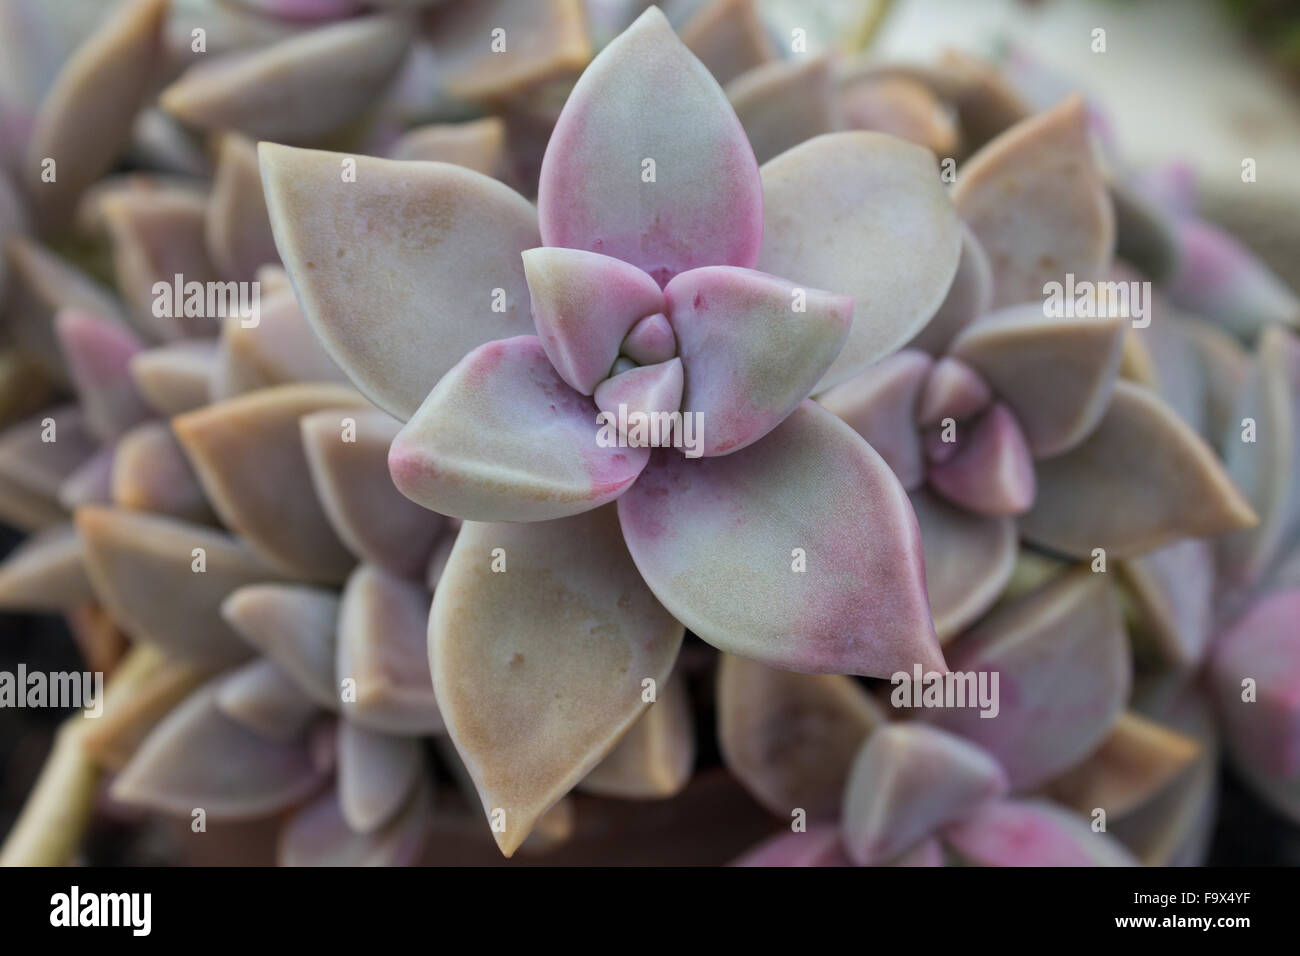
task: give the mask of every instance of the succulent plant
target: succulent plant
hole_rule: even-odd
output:
[[[430,623],[431,661],[442,712],[490,814],[504,812],[501,848],[511,853],[541,814],[589,770],[654,698],[643,690],[667,679],[686,626],[713,645],[781,667],[883,676],[919,660],[929,669],[943,665],[929,626],[917,530],[898,481],[869,446],[822,408],[801,402],[822,380],[850,375],[914,332],[956,269],[958,229],[931,158],[918,149],[857,133],[825,146],[875,165],[892,183],[896,211],[909,221],[915,251],[938,247],[946,252],[891,296],[874,294],[909,266],[903,247],[851,286],[873,309],[856,336],[849,332],[854,300],[761,272],[763,185],[747,141],[719,86],[653,9],[603,50],[579,80],[557,123],[541,171],[537,208],[486,177],[452,167],[359,160],[355,183],[338,176],[348,157],[263,146],[263,176],[279,248],[311,322],[335,359],[373,401],[407,422],[388,452],[393,482],[408,498],[467,521],[440,580]],[[769,196],[781,232],[765,243],[770,256],[829,243],[816,217],[796,219]],[[638,438],[638,423],[673,415],[676,427],[655,439]],[[599,409],[629,431],[619,442],[601,443]],[[822,572],[795,578],[790,557],[800,551]],[[861,205],[859,225],[868,230],[880,210]],[[376,320],[361,327],[355,320],[363,301]],[[618,498],[618,515],[599,508]],[[786,253],[795,271],[809,266]]]
[[[0,605],[66,614],[90,667],[111,675],[100,721],[69,720],[0,857],[6,862],[66,862],[105,770],[109,816],[183,819],[171,838],[181,854],[309,865],[481,861],[485,846],[558,860],[732,859],[746,865],[1120,865],[1203,861],[1221,752],[1267,804],[1300,821],[1295,696],[1300,355],[1297,299],[1237,238],[1202,218],[1185,169],[1128,169],[1103,111],[1017,50],[996,65],[956,52],[929,67],[840,58],[830,49],[782,57],[754,2],[586,3],[128,0],[105,18],[0,0],[0,19],[36,37],[0,76],[0,118],[6,129],[0,208],[9,349],[0,362],[0,517],[33,536],[0,566]],[[1048,288],[1151,280],[1158,286],[1141,315],[1052,313]],[[991,708],[930,706],[897,685],[943,675],[995,680]],[[184,308],[189,283],[256,287],[255,315]],[[722,767],[697,735],[715,719]]]

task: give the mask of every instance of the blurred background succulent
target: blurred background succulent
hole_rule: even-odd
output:
[[[0,302],[0,519],[23,539],[0,567],[4,668],[108,674],[103,717],[0,707],[5,863],[240,862],[383,865],[512,861],[796,865],[1160,865],[1276,861],[1300,824],[1300,351],[1294,223],[1270,208],[1270,153],[1211,136],[1161,163],[1132,131],[1133,103],[1111,104],[1059,46],[1014,39],[1039,14],[1005,4],[977,15],[1013,38],[918,57],[951,4],[669,0],[661,17],[636,0],[124,0],[0,0]],[[674,362],[685,390],[671,406],[742,424],[736,451],[695,461],[623,448],[631,480],[574,498],[573,466],[603,398],[654,404]],[[912,663],[999,675],[999,714],[895,706],[886,677]],[[1153,281],[1149,320],[1047,315],[1041,292],[1068,275],[1080,281]],[[798,282],[811,299],[802,324],[772,308],[741,328],[710,322],[699,301],[787,293]],[[526,440],[527,382],[546,370],[573,420]],[[254,311],[185,310],[187,283],[257,291]],[[1111,36],[1150,29],[1134,5],[1103,4],[1068,29],[1122,9]],[[641,155],[657,158],[661,190],[643,203]],[[536,342],[530,372],[484,384]],[[811,586],[791,583],[791,549],[805,549]],[[827,315],[851,296],[852,322],[839,340]],[[1225,33],[1201,3],[1191,24]],[[816,558],[833,553],[840,578],[818,574]],[[1205,155],[1231,157],[1207,177]]]

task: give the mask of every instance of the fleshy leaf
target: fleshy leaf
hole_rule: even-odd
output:
[[[68,516],[55,496],[36,493],[0,475],[0,520],[25,532],[31,532],[65,521]]]
[[[217,57],[193,66],[162,92],[159,102],[163,109],[188,125],[205,129],[235,129],[254,137],[304,143],[319,138],[361,113],[397,72],[414,31],[407,17],[377,16],[342,20],[242,54]]]
[[[177,415],[203,406],[209,401],[211,384],[217,364],[218,354],[217,342],[184,340],[138,353],[131,361],[131,371],[138,390],[157,412],[165,416]]]
[[[316,704],[273,661],[260,657],[231,673],[218,684],[216,705],[224,715],[261,736],[286,741],[301,738],[313,717],[319,712]]]
[[[1084,815],[1091,815],[1096,807],[1105,810],[1108,821],[1120,818],[1153,798],[1191,766],[1202,750],[1196,740],[1128,710],[1117,720],[1110,735],[1085,761],[1048,784],[1047,794]]]
[[[961,856],[974,865],[1027,867],[1132,866],[1138,863],[1119,842],[1104,832],[1094,832],[1087,820],[1046,801],[1008,801],[994,803],[947,829],[942,836]]]
[[[779,58],[756,8],[755,0],[712,0],[703,4],[681,27],[681,40],[699,59],[719,83],[725,84],[742,73]]]
[[[173,3],[166,32],[167,52],[181,63],[204,61],[210,54],[244,50],[268,45],[284,38],[303,33],[310,25],[276,17],[268,17],[243,4],[192,4],[187,0]],[[193,51],[193,28],[202,26],[207,33],[207,53]]]
[[[1048,282],[1063,283],[1069,273],[1079,282],[1103,279],[1115,244],[1115,219],[1108,191],[1092,155],[1085,102],[1081,96],[1071,96],[1058,106],[1020,122],[982,148],[963,165],[953,190],[953,202],[984,248],[993,267],[995,307],[1042,300]]]
[[[846,784],[843,812],[844,840],[848,856],[860,865],[877,864],[896,856],[937,829],[969,814],[988,802],[1005,796],[1010,787],[1004,770],[990,754],[960,738],[924,724],[913,722],[888,725],[872,733],[856,756]]]
[[[102,716],[85,732],[82,740],[85,751],[98,765],[114,772],[120,771],[154,727],[181,702],[213,675],[212,670],[166,655],[156,647],[138,645],[131,649],[115,669],[112,681],[106,686]]]
[[[979,744],[999,758],[1017,792],[1033,787],[1081,760],[1104,740],[1124,706],[1131,680],[1129,652],[1118,601],[1104,575],[1080,569],[1057,579],[1027,595],[999,606],[946,650],[953,672],[997,673],[998,689],[991,695],[998,711],[973,707],[925,710],[921,717]]]
[[[220,604],[220,615],[250,645],[274,661],[319,705],[337,711],[340,706],[339,687],[335,679],[339,598],[334,592],[298,585],[276,584],[254,584],[233,590]]]
[[[1201,866],[1206,862],[1215,829],[1219,782],[1222,772],[1217,747],[1210,743],[1193,766],[1156,796],[1128,814],[1113,822],[1110,829],[1146,866]]]
[[[752,146],[758,162],[763,163],[806,140],[834,130],[839,126],[839,114],[830,61],[826,56],[772,62],[757,67],[738,76],[727,85],[726,92]]]
[[[993,517],[978,515],[952,505],[931,491],[921,488],[909,494],[919,526],[924,549],[927,591],[937,636],[945,644],[983,614],[1000,596],[1014,569],[1018,548],[1014,521],[1009,517]]]
[[[506,125],[499,117],[490,116],[461,123],[432,124],[414,128],[404,133],[388,152],[391,159],[405,161],[445,162],[460,165],[485,175],[501,178],[508,162],[506,147]]]
[[[1033,505],[1035,494],[1034,466],[1026,440],[1014,416],[1004,404],[996,402],[968,428],[969,434],[959,442],[956,452],[945,460],[931,465],[928,474],[929,484],[947,498],[978,514],[1000,516],[1022,514]]]
[[[483,175],[449,164],[405,163],[264,144],[259,147],[263,184],[279,253],[292,276],[304,312],[331,356],[368,398],[401,420],[407,420],[442,376],[476,346],[495,339],[532,332],[521,251],[540,245],[535,209],[513,190]],[[343,161],[356,159],[356,182],[342,182]]]
[[[531,300],[532,316],[546,353],[562,380],[584,395],[591,395],[597,384],[608,376],[623,340],[639,319],[664,311],[664,296],[654,280],[640,269],[621,260],[577,249],[539,248],[524,251],[523,262]]]
[[[676,358],[654,365],[645,365],[626,370],[602,382],[596,389],[595,402],[598,408],[617,419],[621,405],[632,426],[629,431],[635,431],[635,413],[650,416],[673,413],[679,410],[682,404],[684,377],[682,359]]]
[[[1198,350],[1184,330],[1186,320],[1154,292],[1150,298],[1147,325],[1142,328],[1133,326],[1125,338],[1120,370],[1137,383],[1152,388],[1198,433],[1213,443],[1220,436],[1207,433],[1205,424],[1206,386]],[[1116,269],[1115,274],[1125,281],[1136,281],[1141,277],[1136,273]]]
[[[1236,335],[1250,339],[1272,324],[1300,329],[1300,298],[1231,234],[1205,222],[1187,217],[1176,224],[1178,266],[1168,285],[1170,296],[1176,304],[1195,313],[1205,315]]]
[[[1127,319],[1119,318],[1048,318],[1039,304],[1000,311],[968,328],[951,344],[951,354],[971,366],[1013,412],[1036,458],[1055,456],[1079,445],[1099,423],[1107,407],[1119,369]]]
[[[1187,339],[1196,350],[1204,391],[1205,438],[1217,447],[1232,422],[1238,396],[1249,375],[1250,363],[1249,355],[1237,340],[1209,322],[1184,316],[1181,325]]]
[[[432,815],[431,787],[422,781],[413,791],[405,806],[386,825],[371,833],[359,833],[350,827],[343,814],[340,794],[332,789],[297,812],[281,832],[277,858],[281,866],[347,867],[372,866],[405,866],[415,863],[428,836]]]
[[[339,613],[336,673],[340,682],[353,681],[354,693],[350,696],[344,687],[343,715],[372,729],[398,735],[427,735],[441,730],[443,726],[428,666],[425,635],[430,599],[423,587],[369,565],[361,565],[351,574],[344,589]]]
[[[112,476],[119,444],[103,446],[65,477],[59,486],[57,497],[59,504],[69,512],[84,504],[107,504],[112,502]]]
[[[118,624],[136,640],[151,643],[178,657],[205,664],[229,664],[250,656],[248,647],[221,618],[217,610],[228,593],[243,585],[275,578],[277,574],[238,541],[218,531],[158,516],[118,509],[87,507],[78,510],[76,519],[87,570],[97,595]]]
[[[661,799],[674,796],[684,789],[690,778],[695,758],[695,732],[690,700],[682,677],[672,677],[661,689],[659,698],[633,725],[618,744],[578,785],[578,789],[591,794],[629,799]]]
[[[626,552],[613,508],[609,507],[554,521],[525,524],[464,524],[435,594],[429,621],[429,645],[437,695],[448,729],[478,791],[486,814],[504,810],[504,829],[493,833],[504,855],[513,854],[542,815],[607,755],[647,707],[642,682],[648,678],[663,687],[677,655],[684,632],[647,590]],[[497,559],[505,561],[506,574],[492,571]]]
[[[260,177],[257,149],[254,142],[232,131],[222,136],[218,144],[216,166],[207,212],[205,234],[210,258],[223,278],[240,281],[254,280],[258,267],[279,262]]]
[[[422,575],[437,537],[446,526],[445,518],[406,499],[393,484],[387,465],[388,450],[401,425],[385,413],[376,409],[338,409],[311,413],[299,421],[313,483],[323,508],[340,539],[358,556],[403,577],[418,579]]]
[[[484,345],[474,350],[440,381],[391,445],[388,462],[394,484],[405,496],[431,510],[471,520],[535,521],[565,516],[594,508],[622,494],[642,470],[649,454],[645,448],[601,447],[595,403],[571,389],[554,370],[538,337],[521,336]]]
[[[1300,620],[1300,590],[1293,588],[1275,592],[1255,604],[1220,637],[1210,663],[1210,684],[1233,762],[1266,801],[1291,819],[1300,819],[1300,694],[1300,656],[1295,647],[1296,620]]]
[[[701,422],[702,452],[705,456],[730,454],[757,441],[782,422],[809,393],[842,348],[852,320],[853,302],[848,296],[802,288],[786,280],[750,270],[716,265],[678,274],[663,290],[686,376],[681,410]]]
[[[576,0],[536,0],[523,4],[502,0],[486,2],[448,3],[426,15],[423,32],[431,45],[437,68],[436,83],[454,98],[495,105],[524,97],[553,78],[562,79],[576,74],[590,60],[591,50],[584,21],[584,5]],[[492,43],[498,27],[509,40],[502,50]]]
[[[756,163],[744,131],[716,81],[675,35],[661,11],[651,7],[591,62],[576,84],[556,124],[542,164],[538,199],[541,233],[545,245],[584,249],[622,259],[644,270],[662,285],[679,273],[705,265],[755,266],[762,238],[763,204]]]
[[[787,819],[796,808],[805,809],[811,821],[838,819],[850,766],[862,742],[887,720],[883,711],[854,679],[839,674],[810,675],[781,670],[725,653],[719,661],[717,681],[718,740],[726,766],[764,807],[777,816]]]
[[[1123,563],[1122,570],[1141,616],[1141,626],[1154,641],[1163,658],[1178,667],[1189,668],[1199,663],[1209,644],[1213,626],[1213,604],[1215,588],[1214,548],[1210,541],[1202,539],[1183,539]]]
[[[1101,423],[1082,444],[1067,453],[1037,462],[1037,494],[1034,507],[1020,519],[1021,534],[1029,540],[1073,557],[1090,557],[1093,548],[1103,547],[1111,557],[1128,557],[1163,546],[1180,537],[1214,535],[1250,526],[1257,520],[1249,504],[1233,484],[1208,446],[1149,390],[1120,381]]]
[[[63,481],[96,452],[97,441],[87,428],[86,417],[78,406],[69,404],[49,407],[30,417],[10,425],[0,435],[0,476],[37,494],[54,497]]]
[[[217,277],[208,255],[204,233],[207,205],[206,196],[187,187],[171,186],[154,189],[125,190],[105,197],[100,206],[110,239],[116,284],[128,306],[133,323],[157,340],[170,341],[187,337],[211,337],[218,329],[216,317],[207,313],[207,287],[203,299],[203,315],[186,314],[190,283],[207,283]],[[182,295],[178,303],[174,291],[177,274],[183,277]],[[169,291],[161,298],[154,289],[161,282]],[[226,309],[233,298],[225,296]]]
[[[195,136],[179,122],[156,106],[145,106],[133,121],[131,133],[131,148],[127,158],[128,163],[167,174],[198,179],[209,179],[212,173],[211,164]]]
[[[89,429],[102,440],[110,441],[149,416],[150,410],[140,396],[130,375],[130,361],[142,348],[141,342],[130,330],[117,322],[81,310],[65,310],[56,315],[56,328],[62,350]]]
[[[960,135],[955,117],[927,86],[912,77],[879,73],[875,75],[862,74],[843,83],[839,91],[839,99],[845,127],[883,132],[928,148],[938,157],[952,157],[957,151]]]
[[[77,204],[76,214],[71,227],[75,244],[67,248],[72,255],[83,256],[90,252],[80,242],[108,238],[108,213],[112,208],[115,199],[159,191],[181,193],[191,198],[200,198],[206,194],[205,186],[193,179],[139,170],[110,174],[88,189]],[[91,261],[97,270],[103,270],[102,252],[97,251]]]
[[[988,385],[979,374],[959,358],[945,356],[935,363],[933,370],[927,379],[917,408],[916,419],[918,425],[926,428],[939,425],[944,418],[950,417],[959,422],[969,419],[983,411],[992,401],[993,395]]]
[[[96,441],[86,428],[85,417],[77,406],[56,406],[42,411],[31,417],[8,426],[0,435],[0,519],[28,532],[66,518],[59,504],[58,498],[62,484],[96,454]]]
[[[338,780],[339,800],[344,818],[352,829],[360,833],[370,833],[380,828],[396,814],[418,785],[417,778],[423,770],[422,750],[418,738],[393,736],[373,731],[346,719],[340,724],[338,739]]]
[[[310,474],[299,430],[299,419],[308,413],[331,408],[361,408],[365,405],[350,389],[331,385],[286,385],[259,391],[182,415],[173,420],[173,427],[191,461],[210,502],[224,522],[285,572],[332,584],[342,580],[355,563],[334,532],[316,495],[312,492]]]
[[[917,413],[922,392],[934,363],[926,353],[912,350],[905,350],[887,357],[853,378],[836,386],[819,396],[820,403],[847,423],[879,453],[906,489],[915,489],[923,483],[925,471],[920,433],[917,428]]]
[[[635,486],[619,500],[619,514],[632,556],[650,588],[669,611],[703,639],[722,650],[793,670],[886,676],[919,662],[927,669],[944,669],[929,616],[918,528],[905,492],[882,459],[845,424],[817,404],[807,401],[760,443],[724,457],[689,459],[675,450],[658,449]],[[811,573],[795,571],[802,560]]]
[[[846,867],[852,864],[845,854],[839,827],[831,824],[814,824],[801,832],[783,832],[760,843],[730,865],[739,867]]]
[[[988,313],[993,302],[993,283],[992,268],[987,255],[969,227],[961,223],[962,243],[958,268],[948,289],[946,297],[933,316],[905,346],[926,351],[937,357],[945,353],[953,339],[974,321]]]
[[[112,502],[119,507],[169,516],[199,524],[216,524],[215,516],[182,447],[169,426],[161,422],[148,422],[134,428],[119,440],[112,464],[111,477]]]
[[[346,384],[348,379],[327,353],[304,316],[291,289],[284,289],[260,298],[255,322],[238,315],[229,315],[221,320],[221,334],[217,365],[212,376],[211,387],[213,400],[218,401],[262,388],[297,382],[334,382]]]
[[[311,763],[305,743],[281,741],[259,735],[224,715],[217,706],[220,677],[193,694],[156,727],[112,784],[110,794],[118,801],[188,818],[195,807],[202,807],[212,820],[254,819],[281,811],[307,797],[324,782],[324,775]]]
[[[1246,383],[1239,393],[1231,424],[1222,436],[1227,472],[1248,499],[1261,519],[1256,527],[1238,532],[1220,542],[1221,563],[1227,577],[1245,584],[1261,577],[1300,528],[1300,338],[1272,326],[1260,336],[1253,366]],[[1254,422],[1253,440],[1247,441],[1248,418]]]
[[[163,24],[168,12],[168,0],[130,0],[104,19],[101,26],[82,43],[64,65],[40,105],[27,149],[28,192],[42,219],[53,226],[68,218],[81,191],[107,172],[129,141],[132,121],[149,92],[161,48]],[[57,176],[50,182],[44,178],[46,157],[56,161]]]
[[[620,352],[640,364],[649,365],[667,361],[677,355],[676,339],[671,326],[666,316],[660,312],[643,318],[635,324],[621,345]]]
[[[941,305],[957,271],[962,247],[962,233],[956,211],[942,185],[934,155],[923,148],[877,132],[844,132],[815,137],[763,165],[762,174],[766,226],[759,269],[813,287],[851,295],[856,299],[853,324],[843,349],[814,391],[822,391],[855,375],[915,336]]]
[[[0,609],[45,612],[69,609],[93,599],[94,594],[84,568],[78,535],[70,523],[53,526],[27,539],[0,563]]]
[[[78,308],[99,315],[121,318],[121,307],[114,297],[97,282],[36,241],[20,236],[10,237],[3,250],[9,266],[7,316],[13,340],[20,348],[38,360],[50,376],[60,382],[65,376],[63,358],[55,335],[54,315],[63,308]]]

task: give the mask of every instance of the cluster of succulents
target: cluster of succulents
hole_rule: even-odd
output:
[[[5,66],[0,75],[0,327],[0,519],[31,536],[0,565],[0,608],[65,615],[90,668],[110,675],[102,718],[70,717],[0,856],[13,864],[73,860],[88,822],[104,815],[145,827],[170,816],[176,855],[313,865],[483,861],[498,855],[599,862],[671,859],[765,865],[1172,865],[1204,860],[1224,758],[1266,804],[1300,821],[1300,301],[1236,239],[1203,219],[1182,170],[1127,168],[1098,107],[1075,95],[1040,104],[1015,83],[1034,73],[954,53],[931,65],[885,63],[784,35],[752,0],[626,0],[125,0],[117,5],[0,0]],[[931,706],[897,675],[997,677],[990,707]],[[1141,309],[1046,307],[1047,288],[1155,288]]]

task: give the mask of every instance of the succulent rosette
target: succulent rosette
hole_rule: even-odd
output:
[[[721,88],[652,9],[594,59],[561,112],[542,167],[537,209],[499,183],[456,167],[358,160],[356,183],[340,181],[341,155],[262,146],[263,178],[278,245],[307,315],[333,357],[370,399],[407,423],[391,445],[388,462],[397,488],[424,506],[466,520],[436,593],[430,620],[431,661],[442,714],[490,815],[504,810],[503,851],[512,852],[541,814],[591,768],[654,698],[643,687],[666,681],[686,627],[715,646],[781,667],[883,676],[918,663],[943,668],[929,618],[918,530],[903,490],[883,460],[842,422],[805,398],[814,388],[852,375],[914,334],[941,300],[957,266],[961,234],[932,157],[917,147],[869,133],[843,134],[814,144],[856,168],[856,196],[799,196],[792,178],[765,181]],[[618,408],[699,420],[701,458],[682,448],[599,442],[600,412]],[[834,230],[857,228],[868,243],[883,221],[882,199],[905,228],[879,240],[881,257],[842,254],[838,296],[810,284],[813,248],[837,258]],[[834,220],[815,214],[818,200],[838,206]],[[815,571],[799,572],[800,552]]]

